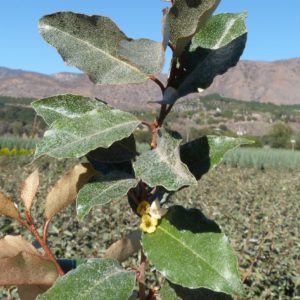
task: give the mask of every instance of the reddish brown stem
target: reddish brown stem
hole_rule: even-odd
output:
[[[145,283],[145,279],[146,261],[146,257],[144,254],[143,250],[141,250],[141,257],[139,269],[138,273],[139,291],[139,299],[142,300],[146,300]]]
[[[144,125],[148,127],[149,127],[150,130],[152,130],[152,123],[151,122],[143,121],[142,120],[142,125]]]
[[[59,275],[62,276],[64,275],[64,272],[57,261],[55,257],[51,251],[47,244],[47,242],[44,242],[44,240],[42,236],[40,236],[35,226],[32,218],[28,211],[25,214],[27,223],[26,221],[20,220],[21,225],[22,225],[28,229],[39,243],[40,245],[43,249],[45,253],[45,254],[48,258],[54,265]]]
[[[174,104],[170,104],[168,107],[166,104],[162,104],[158,118],[152,123],[150,127],[152,130],[151,149],[155,149],[157,145],[157,131],[162,125],[165,119],[171,110]],[[177,71],[177,59],[173,54],[170,73],[166,87],[163,87],[162,83],[160,82],[163,95],[167,87],[173,86],[172,85],[174,80],[175,80]],[[169,43],[168,42],[169,47],[174,51],[175,49],[173,45]],[[154,80],[156,79],[154,76],[150,79]],[[174,1],[172,1],[172,4],[174,4]]]
[[[157,131],[159,127],[158,120],[156,119],[152,124],[152,132],[151,145],[151,149],[155,149],[157,145]]]
[[[157,84],[160,88],[162,92],[163,94],[165,90],[165,87],[161,81],[153,75],[150,75],[149,78],[150,79]]]
[[[43,232],[43,239],[44,243],[47,243],[47,237],[48,229],[51,219],[50,219],[46,221],[44,225]]]

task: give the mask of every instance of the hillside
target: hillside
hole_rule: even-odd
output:
[[[136,84],[117,86],[97,86],[91,83],[85,75],[69,73],[58,73],[53,75],[49,75],[19,70],[13,70],[6,68],[0,67],[0,95],[7,96],[18,97],[39,98],[56,94],[70,92],[89,96],[93,96],[104,100],[116,107],[128,110],[144,109],[155,109],[158,105],[146,103],[151,100],[159,100],[161,96],[159,87],[151,81],[141,84]],[[300,58],[270,62],[244,61],[239,62],[237,66],[231,69],[224,75],[217,77],[211,87],[206,90],[203,95],[217,93],[223,96],[248,101],[254,100],[258,102],[281,104],[300,104],[300,85],[298,84],[300,80]],[[188,96],[191,98],[196,98],[200,96],[196,94]],[[165,77],[160,78],[164,81]]]
[[[270,62],[240,61],[236,67],[231,69],[224,75],[217,78],[212,85],[205,93],[210,94],[215,92],[227,97],[250,101],[252,100],[265,103],[270,102],[276,104],[300,104],[300,87],[299,83],[300,79],[300,58]]]

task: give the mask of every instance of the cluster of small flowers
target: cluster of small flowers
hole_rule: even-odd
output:
[[[11,149],[7,148],[9,147],[5,147],[0,149],[0,155],[12,155],[10,156],[19,155],[29,155],[33,154],[34,150],[30,149],[23,149],[25,148],[18,149],[15,147]]]
[[[152,233],[155,231],[158,224],[158,220],[162,218],[167,212],[167,209],[165,208],[160,207],[160,203],[159,200],[154,200],[151,205],[147,201],[143,201],[138,205],[137,212],[142,216],[141,221],[140,228],[143,232]]]

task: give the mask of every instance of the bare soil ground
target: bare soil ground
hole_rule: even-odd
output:
[[[188,207],[197,207],[208,217],[215,220],[223,229],[229,238],[239,258],[239,266],[247,294],[246,299],[300,299],[300,213],[300,176],[298,172],[282,171],[262,171],[251,169],[244,169],[232,168],[222,166],[205,175],[199,183],[197,187],[183,190],[178,193],[170,200],[169,205],[178,204]],[[84,221],[77,221],[74,206],[68,208],[59,215],[55,217],[49,231],[50,240],[58,257],[72,258],[101,256],[106,248],[124,234],[137,227],[139,222],[138,217],[132,214],[125,198],[123,202],[116,202],[94,209]],[[0,190],[4,191],[18,203],[19,184],[38,164],[41,174],[41,186],[36,205],[36,214],[41,222],[42,203],[46,193],[65,170],[75,164],[79,160],[57,161],[50,159],[43,159],[30,165],[30,158],[3,157],[0,160]],[[16,223],[4,217],[0,217],[0,238],[7,234],[18,234],[20,230]]]

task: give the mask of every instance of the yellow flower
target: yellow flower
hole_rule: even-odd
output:
[[[156,230],[156,225],[157,227],[158,220],[149,216],[149,215],[146,214],[142,216],[141,221],[140,228],[143,232],[152,233]]]
[[[142,215],[141,216],[145,215],[149,213],[150,205],[147,201],[143,201],[138,205],[137,210],[138,214]]]

